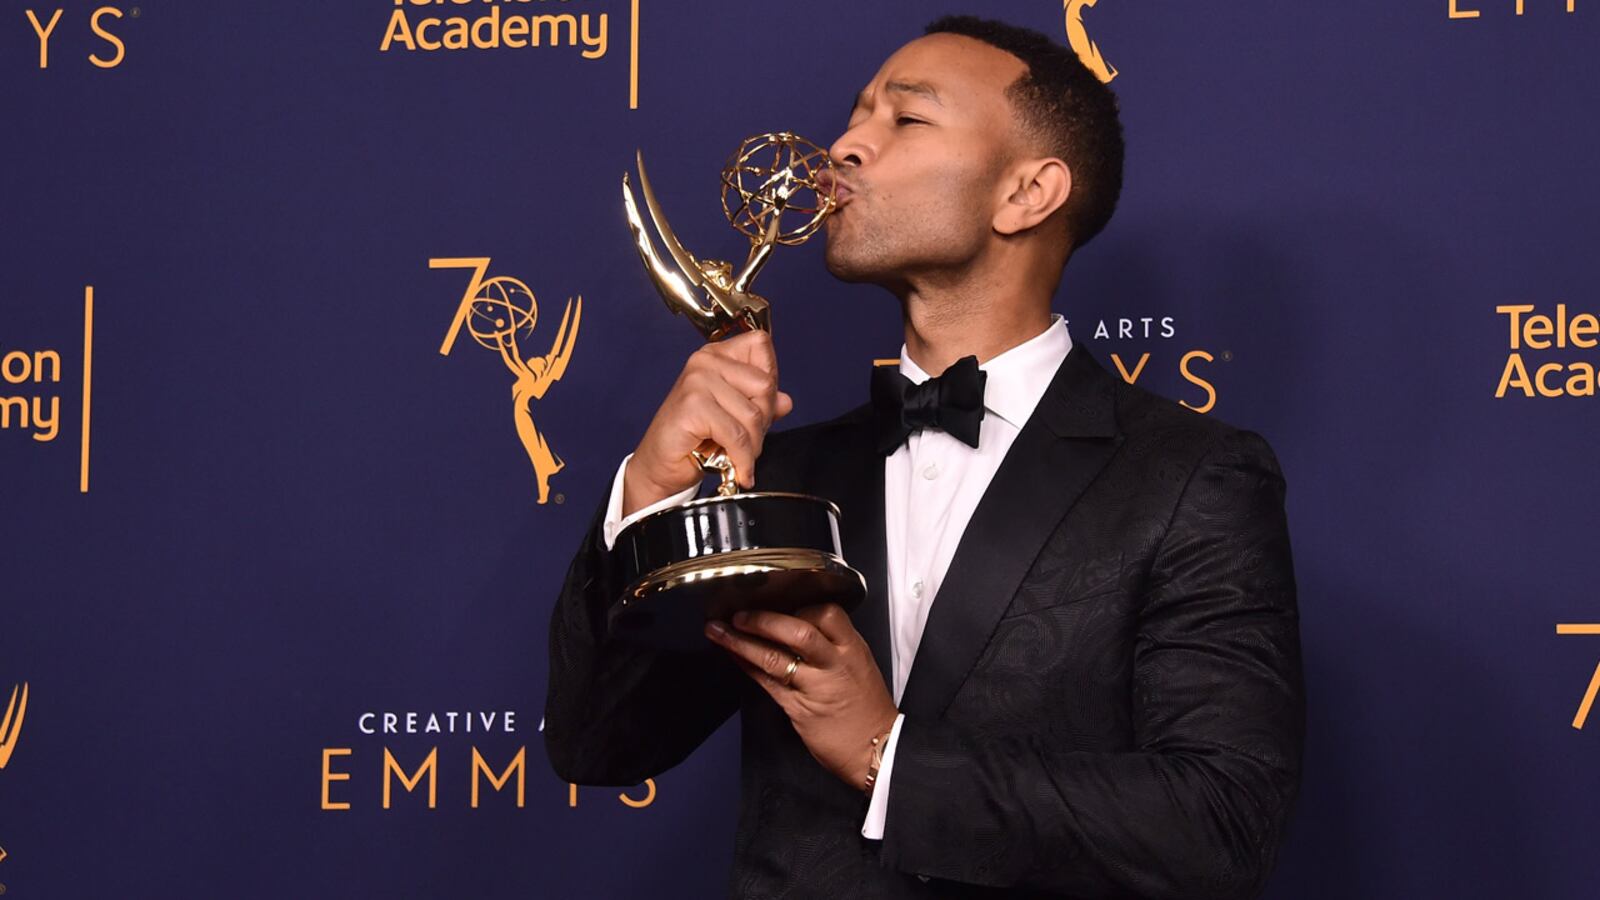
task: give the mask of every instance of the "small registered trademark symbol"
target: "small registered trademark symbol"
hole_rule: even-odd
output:
[[[564,504],[565,500],[565,494],[557,492],[553,498],[555,503],[559,505]]]
[[[135,18],[139,18],[141,14],[140,8],[136,7],[132,7],[129,12],[130,17]]]
[[[1232,351],[1223,351],[1221,355],[1221,359],[1225,362],[1229,362],[1233,359],[1233,355]]]

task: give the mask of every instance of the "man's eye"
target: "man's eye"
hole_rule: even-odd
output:
[[[897,125],[925,124],[927,123],[923,120],[904,115],[897,117],[896,122]]]

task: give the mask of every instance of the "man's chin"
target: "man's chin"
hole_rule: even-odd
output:
[[[835,278],[848,283],[875,283],[879,280],[876,268],[855,254],[849,253],[846,245],[830,233],[825,255],[825,262],[829,271]]]
[[[827,270],[837,279],[849,283],[860,283],[868,280],[854,267],[842,260],[836,260],[833,255],[829,254],[826,259]]]

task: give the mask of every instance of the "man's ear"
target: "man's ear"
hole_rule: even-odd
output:
[[[1072,178],[1069,168],[1061,159],[1051,157],[1021,161],[1012,166],[1003,185],[1009,191],[993,221],[993,228],[1002,235],[1015,235],[1037,227],[1064,205],[1072,191]]]

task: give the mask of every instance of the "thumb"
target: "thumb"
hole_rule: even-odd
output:
[[[780,391],[776,393],[775,404],[775,418],[781,418],[788,415],[793,410],[794,404],[791,396],[784,392]]]
[[[770,333],[758,330],[754,330],[740,335],[728,341],[729,345],[737,349],[742,361],[771,373],[776,373],[777,369],[776,351]]]

